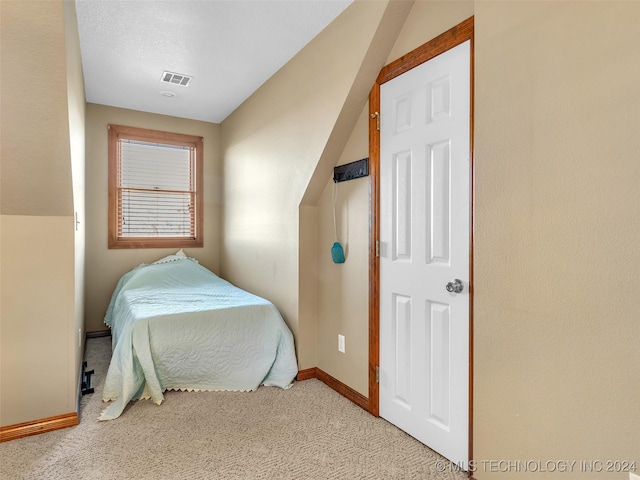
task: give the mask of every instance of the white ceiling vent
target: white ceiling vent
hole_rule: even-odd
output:
[[[166,83],[183,86],[188,86],[193,77],[187,75],[175,73],[164,71],[161,80]]]

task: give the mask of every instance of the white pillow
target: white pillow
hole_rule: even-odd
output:
[[[185,258],[187,258],[186,254],[184,253],[183,249],[180,249],[179,251],[174,254],[164,257],[152,263],[155,264],[160,264],[178,260]]]

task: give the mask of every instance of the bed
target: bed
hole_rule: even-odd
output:
[[[242,290],[217,276],[180,251],[151,264],[143,264],[122,276],[113,293],[105,318],[112,334],[112,358],[105,381],[103,400],[110,403],[100,417],[100,421],[118,418],[130,401],[149,398],[159,405],[164,400],[163,392],[167,390],[208,391],[224,390],[251,391],[262,385],[289,388],[297,372],[293,336],[275,306],[266,300]]]

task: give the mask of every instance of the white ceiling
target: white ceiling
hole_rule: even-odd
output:
[[[218,123],[222,121],[345,9],[354,0],[76,0],[81,52],[87,102]],[[185,87],[160,82],[164,70],[194,76],[189,86]],[[166,97],[159,92],[173,92],[175,97]]]

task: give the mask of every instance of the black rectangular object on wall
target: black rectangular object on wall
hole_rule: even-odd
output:
[[[360,160],[346,164],[334,167],[334,172],[333,181],[337,183],[362,177],[369,175],[369,158],[365,158]]]

